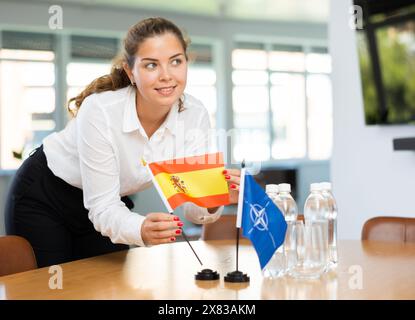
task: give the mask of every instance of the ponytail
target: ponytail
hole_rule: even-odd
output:
[[[75,97],[71,98],[68,102],[67,107],[69,112],[75,117],[81,105],[85,98],[92,94],[107,91],[113,91],[119,89],[124,88],[130,85],[130,80],[123,68],[122,64],[124,60],[121,56],[117,56],[113,61],[111,69],[110,74],[105,75],[98,78],[92,81],[80,94]],[[72,102],[76,105],[71,107]]]

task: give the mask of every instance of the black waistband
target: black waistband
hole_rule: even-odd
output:
[[[45,154],[43,150],[43,145],[42,145],[35,149],[30,152],[29,157],[37,162],[42,168],[43,174],[46,174],[52,177],[55,182],[60,184],[61,188],[66,190],[66,192],[71,192],[71,190],[76,193],[82,192],[82,190],[76,187],[69,184],[62,179],[54,175],[54,174],[50,169],[47,164],[47,159]],[[128,196],[124,196],[120,198],[126,205],[130,210],[134,207],[134,203]]]

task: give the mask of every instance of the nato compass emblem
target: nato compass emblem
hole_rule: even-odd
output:
[[[263,231],[267,231],[272,241],[274,248],[276,248],[275,242],[272,233],[269,231],[268,226],[268,217],[266,212],[266,208],[270,202],[266,202],[268,203],[263,207],[262,207],[258,204],[253,204],[245,202],[250,205],[250,218],[253,224],[252,228],[248,231],[248,234],[252,232],[255,228],[262,232]]]
[[[187,189],[185,185],[183,180],[181,180],[179,176],[172,175],[170,178],[170,182],[171,182],[173,186],[176,191],[176,192],[183,193],[187,194]]]

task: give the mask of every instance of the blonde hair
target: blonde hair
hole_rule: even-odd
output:
[[[144,19],[132,26],[128,31],[126,36],[123,41],[123,51],[114,58],[112,62],[110,74],[102,76],[94,80],[78,95],[69,99],[67,106],[69,112],[75,117],[77,112],[85,98],[92,94],[107,91],[112,91],[130,86],[131,82],[123,67],[125,62],[132,70],[135,60],[135,55],[140,45],[148,38],[167,33],[171,33],[175,35],[180,42],[184,50],[186,59],[188,59],[187,50],[190,40],[185,38],[179,28],[172,22],[166,19],[160,17]],[[179,112],[184,110],[183,100],[179,98]],[[73,101],[75,106],[71,107]]]

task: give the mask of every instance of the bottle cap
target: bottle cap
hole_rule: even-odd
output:
[[[331,187],[332,187],[330,182],[324,182],[320,183],[320,185],[322,190],[326,190],[331,191]]]
[[[291,185],[287,183],[282,183],[278,185],[279,191],[282,192],[291,192]]]
[[[267,184],[266,187],[266,193],[278,193],[279,191],[279,186],[276,184]]]
[[[310,191],[321,191],[321,188],[320,183],[314,183],[310,184]]]

